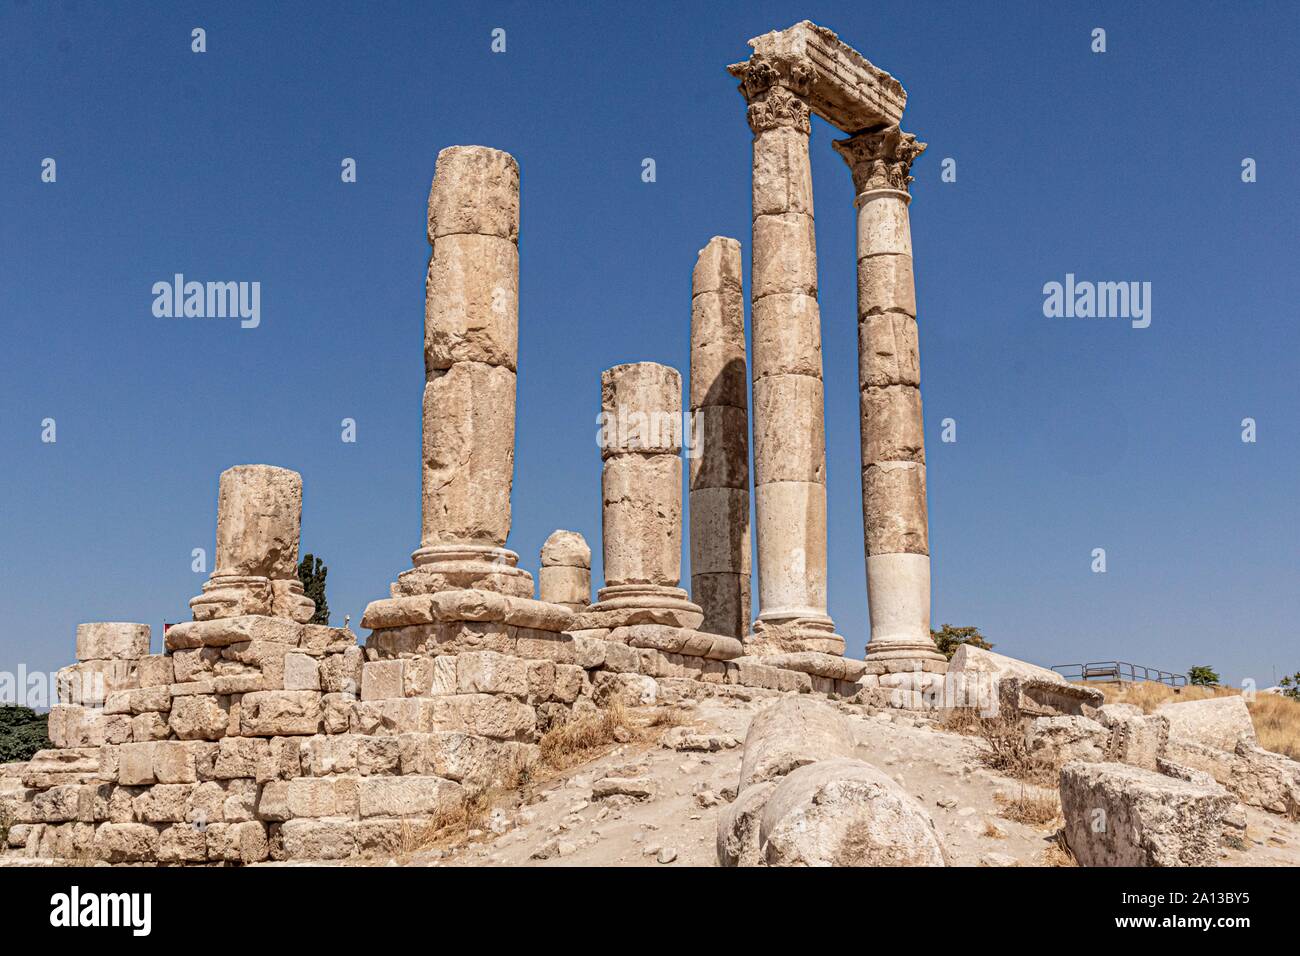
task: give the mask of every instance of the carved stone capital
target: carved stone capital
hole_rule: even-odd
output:
[[[850,167],[855,189],[858,194],[874,189],[890,188],[905,191],[913,178],[909,174],[911,164],[926,148],[927,144],[918,142],[913,134],[902,132],[899,126],[895,125],[881,129],[859,133],[847,139],[834,141],[832,145]]]
[[[729,67],[729,72],[740,81],[740,91],[748,104],[747,118],[752,131],[756,134],[763,131],[784,126],[795,128],[807,135],[810,131],[810,110],[807,98],[811,90],[814,77],[814,68],[811,62],[801,57],[775,58],[755,53],[749,60]]]

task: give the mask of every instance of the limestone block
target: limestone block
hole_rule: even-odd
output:
[[[749,492],[745,489],[715,487],[694,489],[690,494],[690,521],[691,567],[693,578],[699,575],[726,572],[742,575],[747,579],[750,575],[752,550],[749,521]]]
[[[102,705],[110,693],[139,687],[137,662],[125,660],[89,660],[59,670],[56,675],[56,687],[59,704]]]
[[[825,441],[823,407],[823,386],[820,379],[802,375],[775,375],[755,380],[753,388],[754,410],[754,448],[756,480],[765,483],[787,481],[825,483]]]
[[[143,746],[151,748],[153,775],[159,784],[175,783],[192,783],[198,779],[200,746],[185,742],[165,740],[149,744],[128,746]]]
[[[440,237],[435,242],[426,281],[425,328],[425,358],[427,371],[449,368],[455,362],[469,361],[515,369],[517,357],[518,303],[518,249],[515,242],[489,235],[457,234]]]
[[[812,217],[801,212],[759,216],[753,223],[752,296],[755,301],[774,293],[800,292],[812,296],[817,295],[816,248]]]
[[[753,191],[753,213],[754,217],[791,213],[813,214],[813,201],[808,134],[792,127],[784,126],[764,131],[754,142],[752,175]]]
[[[869,464],[864,470],[863,491],[867,555],[895,553],[929,554],[925,474],[925,466],[914,462],[883,461]]]
[[[158,831],[157,855],[158,862],[175,864],[200,863],[207,860],[207,831],[187,823],[180,823],[162,828]]]
[[[21,773],[9,778],[0,778],[0,793],[6,790],[5,784],[9,779],[26,787],[39,789],[62,784],[79,784],[99,781],[101,766],[101,747],[85,747],[47,749],[36,752],[25,765],[14,765],[22,768]]]
[[[709,488],[748,489],[749,472],[748,414],[745,406],[735,407],[718,405],[699,408],[691,417],[691,432],[687,458],[689,465],[689,486],[692,491]]]
[[[757,523],[755,527],[760,568],[764,570],[759,582],[761,594],[759,605],[764,613],[788,612],[790,617],[823,615],[826,604],[826,485],[822,482],[788,481],[773,482],[755,486]]]
[[[189,801],[196,784],[159,784],[148,788],[133,799],[135,820],[150,823],[182,823],[187,821]]]
[[[255,615],[245,615],[205,621],[182,622],[170,627],[165,634],[164,643],[169,652],[185,649],[220,647],[256,642],[297,646],[301,641],[306,625],[287,619]],[[191,679],[178,676],[178,680]]]
[[[808,763],[840,757],[852,757],[856,747],[851,728],[846,720],[832,705],[815,699],[794,697],[785,699],[759,712],[753,719],[746,734],[739,787],[742,792],[751,785],[783,776]]]
[[[1082,866],[1211,866],[1217,864],[1224,819],[1236,800],[1219,785],[1180,780],[1124,764],[1073,762],[1061,768],[1060,789],[1066,843]]]
[[[948,674],[988,674],[997,679],[1008,677],[1034,678],[1062,684],[1067,682],[1058,672],[963,643],[959,646],[949,662]]]
[[[1230,752],[1236,748],[1238,740],[1243,737],[1253,746],[1257,738],[1252,720],[1244,699],[1239,694],[1221,697],[1162,704],[1157,708],[1156,713],[1169,719],[1169,738],[1189,740]]]
[[[684,628],[652,624],[621,627],[613,630],[608,637],[610,641],[625,643],[633,647],[653,649],[665,653],[696,657],[719,661],[735,658],[744,653],[743,644],[737,639],[719,634]]]
[[[475,693],[431,697],[427,702],[431,716],[428,726],[420,729],[460,731],[500,740],[515,740],[530,742],[536,739],[536,716],[533,707],[509,697]]]
[[[802,375],[822,379],[821,324],[819,307],[816,296],[800,292],[775,292],[752,302],[753,378],[755,382],[773,375]]]
[[[457,692],[457,663],[460,657],[448,655],[431,658],[423,657],[405,659],[402,674],[402,688],[406,697],[452,694]]]
[[[540,552],[540,562],[543,567],[570,567],[591,569],[591,550],[581,533],[561,529],[557,529],[547,539]]]
[[[138,677],[141,688],[165,687],[174,682],[173,661],[171,656],[161,654],[157,655],[147,655],[141,658],[139,662]]]
[[[439,731],[417,736],[410,743],[412,758],[409,770],[407,761],[403,759],[403,773],[427,774],[459,782],[483,785],[509,780],[516,768],[535,762],[538,758],[537,748],[533,744],[499,741],[473,734],[455,731]]]
[[[801,766],[779,782],[765,803],[758,833],[765,863],[770,866],[945,866],[947,862],[932,818],[920,803],[882,772],[857,759],[835,758]]]
[[[156,859],[159,839],[157,827],[141,823],[105,823],[96,828],[93,851],[95,858],[110,863],[146,862]]]
[[[169,715],[168,724],[173,734],[181,740],[217,740],[226,735],[230,717],[230,707],[229,698],[209,695],[193,695],[175,698]]]
[[[361,700],[378,700],[392,698],[400,698],[406,696],[404,687],[403,672],[406,662],[400,659],[369,662],[362,665]]]
[[[287,801],[290,814],[294,817],[345,817],[356,818],[358,810],[361,778],[350,776],[304,777],[288,781]]]
[[[353,833],[347,822],[342,820],[328,821],[305,819],[293,819],[280,824],[279,834],[284,858],[290,860],[331,860],[346,859],[355,852],[355,841]]]
[[[322,717],[321,694],[310,691],[264,691],[245,694],[242,699],[241,714],[241,735],[246,736],[307,736],[319,733]]]
[[[1125,763],[1153,771],[1158,771],[1160,760],[1165,756],[1169,731],[1168,719],[1160,715],[1139,715],[1098,715],[1098,719],[1108,727],[1110,735],[1105,758],[1107,762]]]
[[[605,460],[602,477],[604,567],[606,585],[637,584],[677,585],[680,574],[681,537],[681,460],[676,454],[658,454],[649,456],[623,455]]]
[[[601,387],[602,426],[601,441],[602,458],[628,453],[677,455],[682,448],[682,394],[680,373],[671,367],[650,362],[616,365],[602,372]]]
[[[225,822],[211,824],[207,830],[208,860],[248,864],[260,862],[269,857],[270,845],[265,825],[257,821]]]
[[[401,817],[437,813],[451,806],[464,793],[460,785],[440,777],[411,775],[396,777],[367,777],[360,780],[359,792],[361,817]]]
[[[1073,760],[1089,762],[1105,762],[1111,734],[1100,724],[1086,717],[1078,716],[1035,717],[1025,729],[1026,746],[1033,757],[1040,762],[1050,766],[1058,766]]]
[[[692,410],[707,407],[723,406],[745,409],[747,404],[747,364],[743,336],[737,344],[726,342],[712,342],[692,345],[689,405]],[[696,296],[692,306],[696,323],[707,321],[698,314],[715,308],[718,297],[714,295]]]
[[[424,392],[423,466],[423,545],[447,542],[503,546],[510,527],[510,492],[513,474],[516,375],[507,368],[474,362],[458,362],[446,370],[431,373]]]
[[[136,660],[149,656],[150,628],[147,624],[108,622],[78,624],[76,631],[76,653],[78,661],[123,659]]]
[[[538,579],[539,593],[543,601],[563,605],[575,611],[584,609],[591,604],[591,572],[589,568],[565,566],[544,566],[540,568]]]
[[[302,500],[302,478],[297,472],[267,465],[241,465],[222,471],[219,485],[216,561],[214,574],[259,576],[271,579],[296,579]]]
[[[339,654],[330,654],[321,659],[318,666],[318,678],[321,690],[326,693],[348,693],[359,697],[363,672],[363,653],[360,647],[354,646]]]
[[[719,865],[725,867],[749,867],[762,865],[763,856],[759,838],[761,818],[768,799],[777,786],[776,781],[767,781],[746,788],[718,818],[716,848]]]
[[[859,321],[859,387],[901,385],[919,386],[919,365],[918,329],[915,318],[896,312],[866,315]]]
[[[726,662],[727,670],[726,683],[751,688],[759,688],[787,693],[810,693],[812,689],[811,676],[804,673],[756,663],[754,658],[742,658]]]
[[[1049,716],[1082,716],[1092,718],[1104,701],[1104,695],[1099,690],[1062,681],[1029,677],[1003,677],[998,683],[998,709],[1010,720]]]
[[[271,615],[275,609],[275,592],[272,581],[264,576],[215,574],[203,584],[201,594],[191,599],[189,603],[194,621],[207,621],[246,615]]]
[[[916,318],[916,306],[912,256],[883,253],[870,256],[859,261],[858,268],[858,309],[859,319],[872,313],[895,312]]]
[[[857,220],[857,259],[888,253],[912,257],[912,248],[907,203],[900,195],[886,193],[879,193],[868,197],[859,204]]]
[[[705,616],[699,627],[700,631],[739,638],[747,633],[752,617],[750,584],[748,571],[743,575],[731,572],[692,573],[691,588],[693,598],[703,610]]]
[[[165,739],[170,735],[170,729],[165,715],[155,712],[146,712],[133,717],[131,721],[131,738],[133,742],[144,742]]]
[[[299,644],[301,652],[317,656],[345,652],[350,648],[357,646],[357,636],[349,629],[316,624],[303,624]]]
[[[1270,812],[1284,815],[1293,820],[1300,819],[1300,763],[1281,754],[1271,752],[1250,743],[1244,736],[1238,740],[1233,756],[1230,773],[1224,782],[1230,791],[1244,803]]]
[[[269,740],[265,752],[259,753],[255,779],[260,783],[266,783],[273,780],[286,780],[296,778],[302,774],[301,749],[301,740],[294,737],[279,737]]]
[[[314,656],[297,653],[288,653],[284,658],[283,690],[294,691],[304,690],[321,691],[320,664]]]
[[[453,146],[443,149],[438,156],[428,204],[428,235],[432,243],[437,237],[462,233],[497,236],[517,242],[519,229],[519,167],[514,158],[506,152],[481,146]]]
[[[259,761],[266,759],[269,752],[269,742],[260,738],[226,737],[219,741],[218,750],[214,768],[215,779],[222,780],[242,778],[256,778]]]
[[[908,461],[924,464],[925,459],[921,395],[919,388],[905,385],[893,385],[880,387],[869,386],[860,392],[860,417],[863,462],[878,463],[889,461]]]
[[[600,707],[616,701],[626,706],[650,706],[656,703],[658,696],[658,686],[653,678],[635,673],[618,673],[602,671],[593,674],[593,701]]]
[[[468,652],[458,656],[456,661],[457,673],[457,692],[463,694],[505,694],[522,698],[529,695],[528,663],[521,659],[489,652]]]
[[[271,581],[272,597],[271,615],[278,617],[285,618],[304,624],[310,621],[315,612],[315,602],[305,596],[301,581],[295,578],[289,579]]]
[[[743,270],[740,241],[730,237],[714,236],[698,253],[692,276],[692,294],[715,293],[740,294],[742,287]]]

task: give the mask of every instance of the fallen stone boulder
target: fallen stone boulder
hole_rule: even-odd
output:
[[[1124,763],[1154,771],[1158,770],[1158,762],[1167,752],[1169,729],[1168,719],[1160,715],[1129,714],[1124,712],[1109,711],[1115,704],[1102,707],[1097,719],[1110,730],[1105,759],[1110,762]]]
[[[1037,762],[1054,767],[1075,760],[1102,762],[1105,758],[1112,733],[1099,723],[1086,717],[1076,716],[1035,717],[1024,730],[1027,748]]]
[[[799,767],[778,783],[766,800],[759,827],[759,841],[764,863],[770,866],[945,866],[947,862],[933,820],[919,802],[881,771],[860,760],[835,758]]]
[[[948,665],[948,674],[987,674],[999,679],[1007,677],[1034,678],[1060,683],[1066,683],[1065,678],[1055,671],[1002,655],[967,644],[962,644],[957,649]]]
[[[778,784],[773,781],[766,781],[746,788],[724,813],[719,814],[716,845],[719,865],[723,867],[749,867],[762,865],[763,859],[759,836],[761,817],[767,801]]]
[[[1137,866],[1141,867],[1204,866],[1216,864],[1225,821],[1237,802],[1223,787],[1203,779],[1191,780],[1178,779],[1126,764],[1073,762],[1062,768],[1060,778],[1061,807],[1065,822],[1063,833],[1069,848],[1081,866]]]
[[[1104,702],[1104,693],[1094,688],[1040,678],[1006,677],[998,682],[998,704],[1000,712],[1009,720],[1029,719],[1040,717],[1069,716],[1094,717]]]
[[[757,714],[752,720],[746,735],[739,786],[741,791],[752,784],[780,777],[804,765],[837,757],[853,757],[856,745],[849,722],[832,705],[821,700],[804,697],[785,698]]]
[[[1169,720],[1171,738],[1191,741],[1230,752],[1235,750],[1238,740],[1244,736],[1252,746],[1257,743],[1254,726],[1244,699],[1238,695],[1162,704],[1155,711]]]

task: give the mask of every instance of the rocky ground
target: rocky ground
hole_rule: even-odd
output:
[[[716,821],[736,792],[745,732],[754,713],[771,702],[709,699],[685,709],[685,725],[666,730],[660,743],[642,741],[618,746],[598,758],[529,787],[514,807],[508,801],[490,815],[488,827],[466,841],[415,850],[395,860],[370,861],[387,865],[564,866],[716,866]],[[843,704],[858,742],[857,756],[885,771],[915,795],[933,816],[952,866],[1014,866],[1071,865],[1053,839],[1061,820],[1034,826],[1008,818],[1007,802],[1042,791],[984,768],[981,758],[982,740],[939,729],[933,722],[907,712],[889,711],[869,715],[864,708]],[[1221,851],[1222,865],[1300,866],[1300,824],[1248,807],[1247,843],[1243,849]]]

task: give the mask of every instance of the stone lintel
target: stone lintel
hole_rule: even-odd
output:
[[[886,72],[876,67],[858,52],[841,41],[833,31],[805,20],[783,30],[768,33],[748,40],[755,53],[781,64],[797,60],[812,64],[813,80],[807,99],[812,111],[843,132],[852,133],[876,127],[897,125],[901,119],[907,95],[900,82]],[[747,64],[737,63],[727,68],[732,75],[741,75]]]

